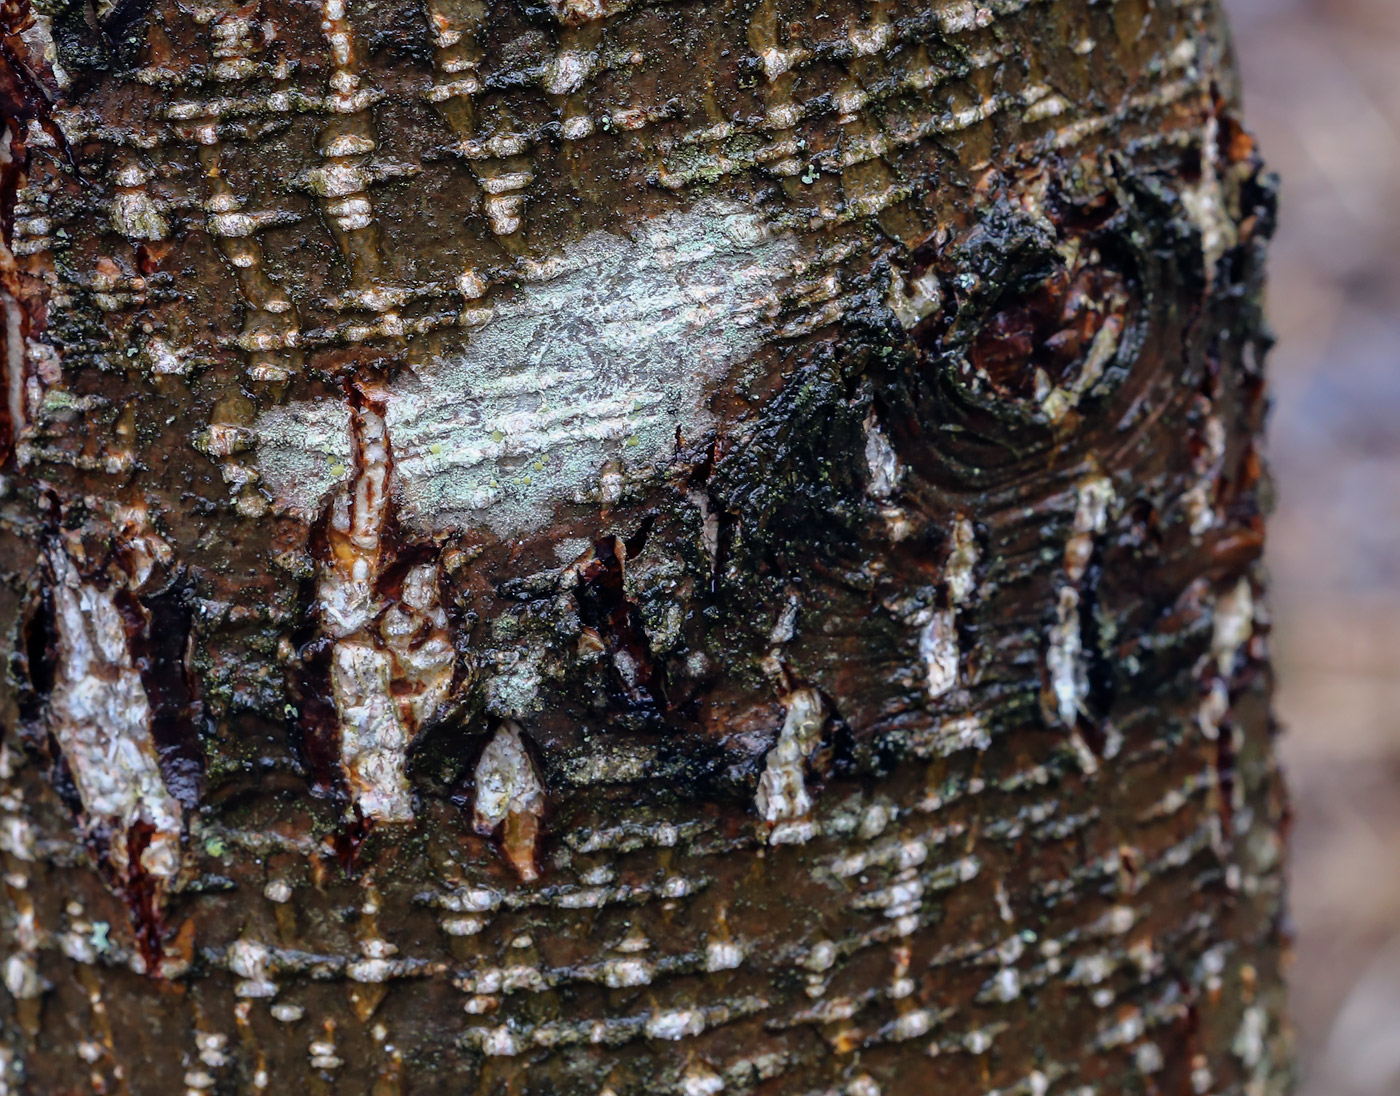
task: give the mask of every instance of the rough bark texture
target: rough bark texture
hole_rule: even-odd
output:
[[[1280,990],[1283,797],[1270,745],[1267,615],[1261,604],[1261,261],[1274,201],[1239,115],[1221,13],[1207,0],[848,1],[844,0],[321,0],[5,0],[0,73],[9,154],[3,165],[3,624],[10,655],[0,766],[5,905],[0,1093],[906,1094],[1279,1093],[1288,1085]]]

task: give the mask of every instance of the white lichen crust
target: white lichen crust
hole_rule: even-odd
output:
[[[763,314],[779,281],[790,273],[797,246],[790,238],[772,233],[751,209],[715,200],[641,224],[630,238],[598,231],[573,244],[544,278],[493,304],[487,321],[467,335],[462,348],[420,362],[385,388],[382,417],[396,457],[394,489],[405,521],[424,532],[485,526],[502,535],[537,529],[547,521],[557,503],[590,497],[609,462],[640,470],[667,463],[681,439],[696,439],[713,421],[706,404],[712,388],[759,345]],[[327,491],[349,474],[348,408],[320,401],[267,411],[258,420],[258,467],[280,503],[313,514]]]

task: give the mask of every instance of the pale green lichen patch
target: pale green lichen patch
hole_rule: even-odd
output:
[[[791,271],[797,248],[792,238],[773,235],[755,212],[733,202],[705,201],[688,211],[650,220],[627,237],[597,231],[570,248],[550,280],[523,286],[512,298],[495,302],[491,319],[459,350],[421,363],[389,384],[384,414],[394,458],[394,483],[403,519],[425,531],[484,525],[503,535],[539,528],[559,502],[593,498],[609,462],[637,472],[662,464],[674,454],[677,435],[693,438],[708,426],[707,396],[762,340],[761,320],[779,281]],[[348,469],[350,450],[347,410],[331,401],[315,401],[271,411],[260,418],[258,461],[264,481],[285,504],[309,513]]]
[[[326,398],[272,409],[257,420],[257,459],[260,472],[282,501],[309,516],[335,485],[349,478],[352,446],[350,434],[351,410],[343,401]]]

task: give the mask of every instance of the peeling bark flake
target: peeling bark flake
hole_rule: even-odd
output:
[[[519,727],[509,721],[499,727],[481,754],[474,771],[475,791],[473,818],[475,830],[484,835],[501,834],[502,849],[507,860],[522,880],[529,881],[538,878],[537,845],[546,803],[546,793],[523,741]]]
[[[813,802],[806,781],[806,769],[810,755],[820,743],[826,715],[823,701],[815,690],[801,687],[786,698],[786,716],[776,744],[768,753],[755,798],[755,805],[770,844],[802,844],[817,834],[817,824],[811,817]]]
[[[398,599],[390,600],[380,588],[390,554],[383,539],[392,504],[389,493],[392,463],[384,420],[377,406],[365,399],[354,409],[353,436],[357,475],[332,499],[328,532],[329,556],[318,583],[318,608],[324,631],[333,638],[330,673],[332,695],[339,722],[340,763],[354,802],[365,818],[387,822],[411,822],[413,809],[407,771],[407,751],[420,728],[435,715],[448,696],[456,661],[438,591],[437,563],[413,565],[402,578]]]
[[[151,730],[151,711],[139,672],[133,665],[123,618],[115,602],[115,592],[84,581],[67,549],[57,540],[46,548],[46,558],[53,580],[52,593],[58,641],[54,683],[47,710],[47,724],[63,752],[83,804],[85,828],[98,835],[111,826],[106,852],[115,871],[123,877],[145,874],[167,883],[178,873],[181,861],[181,806],[165,787]]]

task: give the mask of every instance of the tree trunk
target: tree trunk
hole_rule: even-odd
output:
[[[1227,35],[1215,0],[755,1],[386,0],[4,0],[3,503],[5,686],[0,837],[5,893],[0,1093],[645,1094],[1273,1094],[1288,1087],[1281,995],[1283,794],[1273,756],[1261,573],[1262,251],[1273,221],[1273,191],[1240,124]]]

